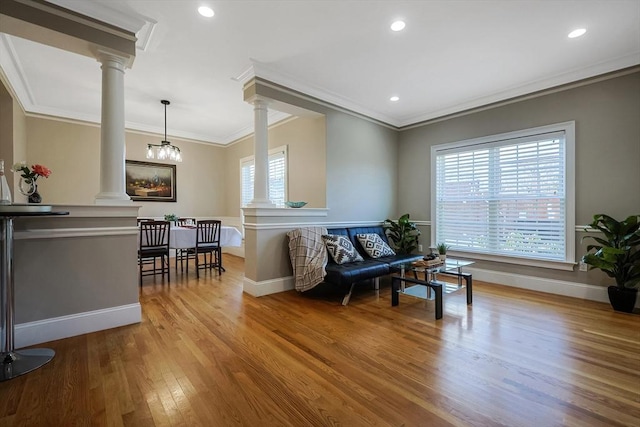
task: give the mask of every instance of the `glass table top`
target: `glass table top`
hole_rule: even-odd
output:
[[[421,265],[419,262],[417,265],[415,261],[403,263],[394,267],[399,270],[423,272],[425,271],[437,273],[438,272],[450,271],[458,269],[471,265],[475,263],[474,261],[462,260],[455,259],[451,258],[447,258],[444,263],[428,265]]]

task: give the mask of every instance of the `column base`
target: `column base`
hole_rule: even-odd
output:
[[[105,193],[99,193],[95,198],[95,205],[116,205],[131,204],[132,202],[131,198],[125,193],[103,192]]]
[[[5,381],[27,373],[39,368],[52,360],[55,354],[54,350],[43,348],[27,349],[4,353],[0,353],[2,371],[0,374],[0,381]]]

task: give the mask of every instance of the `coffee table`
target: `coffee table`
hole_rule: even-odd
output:
[[[399,306],[399,295],[402,294],[429,300],[435,300],[435,318],[440,320],[443,316],[443,295],[461,290],[466,288],[467,300],[467,305],[472,304],[472,274],[463,272],[462,268],[474,264],[473,261],[460,260],[448,258],[443,264],[430,266],[417,266],[413,263],[404,263],[393,267],[397,274],[392,276],[392,306]],[[445,282],[437,279],[439,274],[457,277],[457,283]],[[406,272],[412,272],[415,277],[411,278],[406,276]],[[424,279],[419,279],[418,274],[423,273]]]

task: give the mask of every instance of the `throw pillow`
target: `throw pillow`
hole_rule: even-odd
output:
[[[341,264],[358,261],[363,261],[362,256],[357,251],[351,242],[346,236],[338,235],[323,235],[322,238],[329,253],[337,264]]]
[[[358,240],[366,252],[373,258],[378,258],[388,256],[392,256],[397,255],[382,238],[378,234],[374,233],[368,234],[357,234],[356,236]]]

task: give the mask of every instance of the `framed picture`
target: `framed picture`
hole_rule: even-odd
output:
[[[176,165],[172,165],[140,161],[126,160],[125,168],[126,188],[126,193],[135,201],[139,201],[176,202]]]

